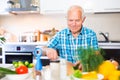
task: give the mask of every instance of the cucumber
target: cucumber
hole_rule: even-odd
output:
[[[0,73],[5,74],[16,74],[16,71],[11,70],[11,69],[0,67]]]
[[[4,75],[6,74],[0,73],[0,74],[0,79],[6,76]]]

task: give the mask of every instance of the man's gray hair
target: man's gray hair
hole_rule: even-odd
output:
[[[78,9],[82,14],[82,18],[86,17],[85,16],[84,11],[82,7],[77,5],[75,5],[71,6],[68,10],[68,14],[69,12],[70,11],[74,9]]]

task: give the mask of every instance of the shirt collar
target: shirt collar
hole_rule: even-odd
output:
[[[81,35],[84,34],[84,27],[82,25],[82,28],[80,32]]]
[[[82,25],[82,28],[80,32],[81,36],[84,32],[84,27]],[[70,35],[71,33],[70,29],[68,27],[67,31],[67,35]]]

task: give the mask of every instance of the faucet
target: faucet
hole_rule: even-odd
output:
[[[105,33],[101,32],[99,34],[104,36],[102,37],[104,37],[106,42],[109,42],[109,33],[107,32]]]

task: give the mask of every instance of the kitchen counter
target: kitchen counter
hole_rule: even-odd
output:
[[[51,69],[50,66],[43,66],[42,72],[43,70],[42,74],[43,72],[42,77],[43,78],[44,76],[44,80],[50,80],[50,73],[51,75],[50,70]],[[9,68],[9,69],[13,68],[12,64],[2,64],[4,65],[0,65],[0,67],[2,67]],[[38,80],[33,78],[33,74],[30,74],[28,78],[24,79],[27,80]],[[70,71],[69,72],[72,70],[72,65],[71,67],[72,64],[68,62],[68,66],[70,66],[66,68],[68,69],[69,67]],[[9,80],[9,79],[5,77],[0,80]],[[67,75],[65,80],[70,80],[68,76]],[[56,73],[58,73],[57,71]],[[47,78],[46,76],[47,74]],[[58,69],[58,71],[59,71],[59,70]],[[70,74],[71,73],[69,73],[69,74]],[[14,80],[15,80],[15,79],[14,78]],[[17,78],[17,80],[18,80],[18,79]]]
[[[43,41],[45,42],[7,42],[4,44],[13,44],[26,45],[35,45],[46,46],[47,45],[47,41]]]
[[[52,69],[48,66],[44,67],[43,68],[43,73],[41,77],[42,79],[38,79],[36,76],[36,79],[35,79],[31,76],[33,76],[33,74],[31,74],[25,79],[24,80],[51,80],[50,73],[51,75],[50,70]],[[64,79],[62,80],[79,80],[79,79],[69,75],[69,76],[64,77]],[[103,80],[103,75],[99,74],[98,73],[98,77],[99,79],[97,80]],[[0,64],[1,67],[5,67],[9,66],[9,68],[13,65],[10,64],[5,64],[1,66]],[[0,80],[12,80],[5,77],[1,79]],[[71,67],[71,64],[69,64],[69,69],[73,69]],[[15,76],[13,80],[22,80],[24,79],[15,79]],[[58,77],[54,77],[56,78],[53,80],[57,80],[56,79],[58,80]],[[57,72],[52,72],[55,73],[59,73]],[[81,78],[80,80],[82,80]],[[68,67],[67,68],[68,70]],[[63,75],[64,75],[64,74],[63,73]],[[46,75],[47,75],[47,76],[46,77]],[[45,78],[43,78],[43,77],[44,77]],[[59,78],[59,80],[60,80],[60,79]]]
[[[46,46],[48,42],[46,41],[42,42],[7,42],[4,44],[12,44],[25,45],[31,45],[42,46]],[[106,43],[102,42],[104,43],[98,43],[98,45],[102,48],[107,48],[105,49],[109,48],[107,49],[111,48],[116,49],[120,49],[120,43],[114,43],[110,42]]]
[[[108,49],[120,49],[120,43],[113,43],[109,42],[107,43],[98,43],[101,48]]]
[[[8,68],[8,69],[14,69],[13,65],[12,64],[2,64],[2,65],[0,65],[0,67]],[[31,73],[27,74],[27,77],[25,78],[25,80],[36,80],[33,78],[33,73],[32,72]],[[7,76],[1,79],[0,80],[12,80],[7,78]],[[16,75],[12,77],[14,77],[14,80],[16,80],[17,79],[18,80],[17,78]],[[22,75],[22,77],[24,77],[24,75]],[[32,71],[32,69],[30,69]],[[21,80],[20,78],[19,80]],[[26,73],[25,76],[26,76]],[[14,74],[13,74],[14,75]],[[20,77],[21,77],[21,76]],[[13,79],[12,79],[13,80]]]

